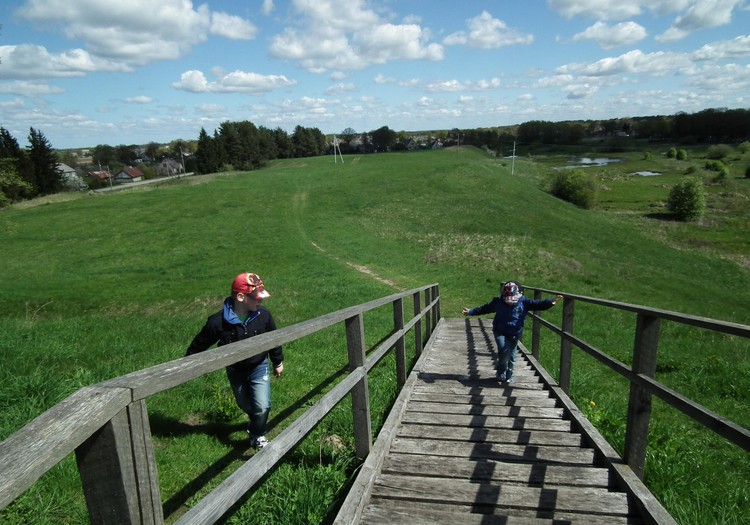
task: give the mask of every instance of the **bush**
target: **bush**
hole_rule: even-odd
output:
[[[594,176],[581,170],[562,170],[558,172],[553,180],[550,192],[556,197],[571,203],[579,207],[586,209],[591,209],[596,205],[598,197],[598,187]]]
[[[667,153],[667,158],[676,158],[677,154],[677,149],[674,147],[673,147],[669,149]]]
[[[726,167],[725,166],[725,165],[722,161],[718,160],[710,160],[706,162],[704,166],[706,170],[719,172]]]
[[[718,173],[714,178],[714,182],[722,184],[726,183],[729,177],[730,172],[728,167],[725,166],[720,169]]]
[[[750,142],[746,141],[745,141],[738,145],[737,149],[743,154],[750,152]]]
[[[705,209],[705,193],[702,181],[698,178],[694,177],[686,177],[671,189],[669,195],[667,202],[667,209],[677,216],[678,220],[687,221],[696,220],[703,216]]]
[[[729,145],[723,144],[716,145],[709,146],[706,157],[712,159],[720,160],[726,157],[732,153],[732,149]]]
[[[687,153],[685,149],[681,149],[677,151],[676,158],[678,160],[687,160]]]

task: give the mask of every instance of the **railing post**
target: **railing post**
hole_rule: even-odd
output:
[[[439,287],[440,286],[436,285],[432,287],[432,299],[436,301],[435,305],[432,310],[432,324],[433,330],[435,329],[439,320],[441,316],[440,308],[439,295]]]
[[[370,451],[372,440],[368,380],[366,373],[363,378],[351,391],[356,456],[360,459],[366,458]],[[365,362],[366,354],[364,335],[364,325],[362,313],[345,320],[349,368],[350,373],[363,366]]]
[[[407,373],[406,366],[405,337],[403,333],[395,343],[396,371],[396,377],[399,391],[406,382]],[[403,331],[404,325],[404,319],[403,298],[398,298],[393,303],[394,332]]]
[[[160,525],[164,523],[162,504],[147,412],[144,399],[126,407],[76,449],[77,462],[89,514],[90,524],[147,524]]]
[[[432,332],[431,315],[431,311],[428,311],[424,317],[425,321],[425,331],[428,338],[429,338]],[[431,302],[431,288],[427,287],[424,291],[425,297],[425,306],[427,307]]]
[[[560,363],[560,386],[565,393],[569,395],[571,376],[572,342],[563,336],[561,340]],[[571,298],[565,297],[563,301],[562,322],[562,331],[572,335],[574,326],[574,309],[575,301]]]
[[[540,358],[540,344],[541,322],[539,322],[537,316],[535,315],[532,322],[532,337],[531,346],[532,356],[538,361]],[[540,300],[542,296],[541,290],[535,290],[534,295],[534,300]]]
[[[421,318],[415,322],[414,326],[415,348],[415,355],[417,358],[422,354],[423,344],[422,323]],[[414,312],[414,316],[420,315],[421,310],[421,296],[420,292],[416,292],[413,294]]]
[[[650,393],[635,383],[631,383],[625,440],[625,450],[624,459],[639,478],[643,478],[651,412],[652,406]],[[639,313],[637,318],[632,369],[634,373],[654,378],[656,370],[660,323],[659,318]]]

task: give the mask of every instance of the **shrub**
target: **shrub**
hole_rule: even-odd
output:
[[[750,152],[750,142],[746,141],[745,141],[740,144],[739,144],[737,148],[740,152],[744,154]]]
[[[675,158],[677,154],[677,149],[674,147],[673,147],[668,150],[667,155],[668,158]]]
[[[709,146],[706,157],[712,159],[720,160],[726,157],[732,153],[732,149],[729,145],[723,144],[716,145]]]
[[[671,189],[669,195],[667,202],[667,209],[674,214],[679,220],[688,221],[696,220],[703,216],[705,209],[705,193],[702,181],[696,177],[686,177]]]
[[[725,166],[724,163],[719,160],[710,160],[705,163],[705,166],[704,166],[706,170],[720,172],[723,168],[724,170]]]
[[[644,152],[643,159],[646,160],[650,160],[652,157],[652,152],[647,150],[647,151]]]
[[[729,177],[729,168],[725,166],[719,170],[717,174],[714,178],[714,182],[722,184],[726,183]]]
[[[695,173],[697,170],[697,168],[695,166],[691,165],[686,169],[685,173],[688,175]]]
[[[678,160],[687,160],[687,153],[685,149],[681,149],[677,151],[676,158]]]
[[[551,193],[556,197],[571,203],[577,206],[586,209],[592,209],[596,204],[598,196],[598,187],[594,176],[581,170],[561,170],[556,175],[552,182]]]

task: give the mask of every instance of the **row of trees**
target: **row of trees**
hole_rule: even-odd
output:
[[[29,144],[28,148],[22,149],[15,138],[4,128],[0,126],[0,207],[12,202],[37,196],[55,193],[61,190],[63,186],[62,176],[57,166],[58,162],[56,153],[42,132],[31,128],[28,138]]]
[[[257,169],[266,165],[268,161],[278,159],[317,156],[327,152],[328,145],[325,135],[317,128],[306,128],[298,125],[291,136],[280,127],[272,130],[262,126],[258,127],[248,120],[240,122],[223,122],[211,137],[203,128],[201,128],[195,153],[195,171],[203,174],[234,169],[245,170]]]

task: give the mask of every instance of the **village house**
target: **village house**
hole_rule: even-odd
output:
[[[117,173],[114,178],[115,181],[124,183],[137,182],[143,180],[144,174],[138,168],[127,166]]]

